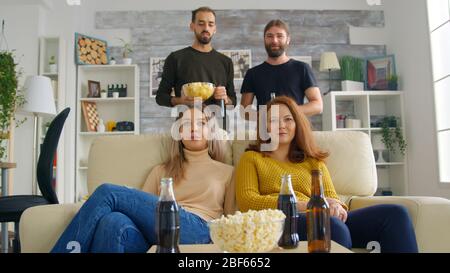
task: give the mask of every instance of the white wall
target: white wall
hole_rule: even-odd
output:
[[[450,197],[450,189],[438,183],[437,156],[434,116],[430,54],[425,0],[382,0],[383,6],[369,6],[368,2],[376,4],[377,0],[319,0],[315,1],[299,0],[260,1],[256,0],[244,1],[240,0],[218,1],[193,1],[179,0],[171,1],[161,0],[153,1],[131,0],[126,1],[116,0],[98,0],[92,1],[82,0],[82,7],[68,7],[63,0],[51,0],[52,10],[46,9],[43,13],[44,21],[44,36],[60,35],[67,41],[67,65],[66,104],[75,110],[75,66],[73,60],[73,48],[74,32],[82,32],[88,34],[109,35],[94,30],[94,15],[97,10],[191,10],[198,6],[207,5],[217,9],[337,9],[348,10],[371,9],[385,9],[388,51],[396,54],[398,71],[401,71],[402,85],[406,93],[406,112],[408,144],[408,172],[410,194],[421,195],[429,195]],[[9,36],[11,41],[26,38],[28,42],[23,45],[16,45],[27,47],[23,51],[30,52],[35,47],[37,52],[38,12],[27,9],[9,7],[0,5],[0,17],[4,14],[17,21],[17,25],[26,25],[29,32],[36,31],[31,35],[25,36],[13,31]],[[66,154],[66,174],[65,179],[67,183],[73,183],[74,170],[73,147],[75,131],[75,115],[73,111],[66,124],[65,132]],[[16,156],[18,160],[28,156],[26,151],[31,150],[32,140],[30,136],[25,142],[30,145],[30,148],[24,147],[17,151]],[[33,68],[36,72],[37,62],[37,53],[33,60],[26,62],[27,67]],[[24,167],[23,171],[29,174],[25,169],[32,166],[24,161],[19,163]],[[409,16],[405,16],[407,10]],[[72,195],[69,191],[67,196]]]
[[[387,46],[388,52],[396,55],[397,69],[400,73],[402,88],[405,92],[406,125],[408,148],[408,167],[409,195],[424,195],[450,197],[450,186],[439,183],[438,174],[438,159],[434,108],[433,85],[431,57],[426,4],[426,0],[391,0],[385,2],[385,15],[388,40]]]
[[[22,85],[26,75],[34,75],[37,73],[38,55],[39,20],[41,11],[39,7],[35,5],[24,5],[20,6],[14,5],[8,5],[4,6],[0,6],[0,21],[5,19],[5,34],[9,45],[9,49],[15,49],[16,60],[23,71],[23,75],[20,82]],[[32,149],[33,143],[33,122],[32,118],[28,118],[27,122],[15,130],[14,141],[14,160],[17,164],[17,168],[12,171],[13,182],[12,189],[12,194],[31,194]],[[18,120],[24,117],[19,115]]]

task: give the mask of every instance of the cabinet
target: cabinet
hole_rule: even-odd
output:
[[[401,153],[397,144],[395,153],[387,151],[381,139],[382,128],[379,127],[379,122],[382,118],[391,116],[396,117],[396,121],[403,136],[405,139],[403,91],[341,91],[339,92],[331,92],[323,98],[324,105],[323,112],[323,130],[332,131],[360,131],[369,135],[371,139],[377,168],[378,182],[378,188],[377,195],[406,195],[408,191],[407,179],[406,156]],[[340,122],[341,117],[346,117],[346,122]]]
[[[75,200],[78,201],[87,195],[87,182],[88,158],[90,146],[94,139],[99,136],[105,136],[131,134],[140,134],[139,102],[140,98],[139,91],[139,70],[137,65],[84,65],[78,66],[77,85],[77,120],[76,131],[75,190]],[[108,122],[119,122],[126,121],[134,123],[134,131],[119,131],[115,130],[111,131],[107,130],[105,132],[89,131],[83,111],[83,104],[87,102],[96,104],[98,117],[104,121],[106,128]],[[104,98],[96,97],[89,97],[88,81],[100,82],[100,90],[108,91],[108,86],[117,85],[127,87],[126,96],[117,98],[111,97]]]
[[[38,75],[49,77],[51,81],[54,94],[55,103],[57,114],[65,108],[65,56],[65,51],[66,45],[65,40],[59,37],[40,37],[39,42]],[[65,167],[64,160],[64,129],[59,140],[57,152],[53,164],[53,183],[57,195],[60,202],[64,202],[64,193],[65,185],[63,181]],[[39,117],[38,122],[37,137],[36,158],[34,159],[37,165],[37,160],[40,153],[40,148],[47,132],[48,126],[54,117]],[[33,179],[36,179],[36,175],[33,175]]]

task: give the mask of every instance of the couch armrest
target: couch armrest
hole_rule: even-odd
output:
[[[72,219],[81,207],[82,203],[75,204],[49,205],[32,207],[24,211],[21,217],[20,224],[20,231],[21,251],[24,253],[48,253],[52,248]]]
[[[398,204],[406,207],[410,215],[414,227],[418,245],[420,252],[450,252],[450,233],[447,231],[450,226],[450,200],[437,197],[424,197],[402,196],[378,196],[374,197],[354,197],[350,200],[349,209],[353,210],[379,204]]]

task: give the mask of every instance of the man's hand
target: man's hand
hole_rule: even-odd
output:
[[[218,100],[223,99],[225,102],[225,104],[229,104],[230,102],[230,101],[227,95],[226,88],[223,86],[217,86],[214,90],[214,99]]]
[[[193,106],[194,104],[194,97],[184,96],[180,97],[173,97],[171,98],[171,102],[172,106],[180,105],[184,105]]]

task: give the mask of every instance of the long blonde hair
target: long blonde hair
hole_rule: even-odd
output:
[[[184,164],[187,160],[184,153],[184,146],[181,140],[177,140],[172,137],[172,140],[169,158],[163,164],[165,171],[165,175],[168,177],[172,177],[175,183],[181,181],[185,176],[185,164]],[[210,136],[207,141],[208,147],[208,153],[210,157],[214,160],[225,163],[224,150],[224,140],[221,140],[217,133],[218,124],[217,121],[207,109],[208,108],[203,108],[201,111],[204,116],[205,116]],[[189,109],[182,113],[177,117],[177,121],[182,118],[183,114],[196,108],[189,107]],[[175,124],[171,127],[174,128]]]

